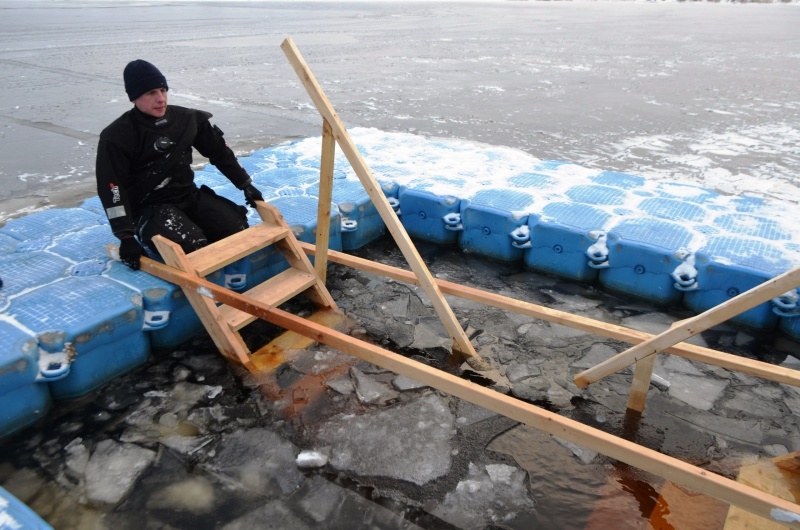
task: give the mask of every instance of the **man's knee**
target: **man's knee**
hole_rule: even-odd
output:
[[[139,218],[137,224],[137,233],[140,239],[147,248],[157,254],[159,254],[152,240],[156,235],[160,235],[167,239],[180,245],[184,253],[189,253],[207,245],[209,241],[203,231],[181,210],[172,204],[159,204],[146,209]]]
[[[217,194],[211,189],[203,185],[200,189],[201,198],[198,204],[198,223],[202,226],[210,242],[215,242],[248,228],[247,215],[247,208]]]

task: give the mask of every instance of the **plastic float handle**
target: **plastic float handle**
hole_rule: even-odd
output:
[[[142,329],[144,331],[149,331],[161,329],[167,326],[169,322],[170,311],[166,310],[152,311],[144,310],[144,323]]]
[[[609,262],[607,260],[605,261],[600,262],[594,261],[590,259],[587,263],[589,267],[596,269],[600,269],[609,268],[610,266]]]
[[[532,244],[530,240],[530,232],[527,228],[527,226],[519,227],[508,234],[512,240],[512,246],[517,248],[524,249],[531,248]]]
[[[390,206],[394,211],[396,215],[400,216],[400,202],[397,198],[393,197],[388,197],[387,200]]]
[[[343,219],[341,222],[341,230],[344,234],[344,232],[353,232],[357,230],[358,224],[357,220],[347,219]]]
[[[794,318],[800,316],[800,307],[797,302],[800,302],[800,293],[796,291],[790,291],[781,296],[773,298],[771,301],[773,305],[772,310],[777,315],[786,318]]]
[[[695,282],[696,283],[688,283],[680,282],[676,281],[673,285],[674,288],[680,291],[686,292],[696,290],[699,288],[699,284]]]
[[[587,248],[586,254],[589,259],[588,264],[591,268],[598,269],[608,268],[610,265],[608,259],[609,251],[606,242],[606,235],[604,232],[595,230],[588,233],[589,238],[597,242]]]
[[[699,285],[697,281],[697,276],[698,272],[695,266],[695,258],[693,254],[683,248],[674,253],[675,257],[682,261],[671,274],[672,277],[675,281],[674,286],[677,290],[684,291],[689,291],[697,289]]]
[[[241,273],[237,273],[233,274],[225,274],[225,287],[232,290],[237,291],[243,289],[246,285],[247,278],[247,274]]]
[[[674,287],[681,291],[689,291],[697,289],[700,286],[697,282],[697,278],[688,274],[679,272],[677,269],[670,274],[675,281]]]
[[[454,212],[446,215],[442,218],[445,224],[445,229],[453,231],[463,231],[463,225],[461,221],[461,214]]]
[[[587,249],[586,254],[589,259],[588,264],[591,268],[598,269],[608,268],[610,265],[609,263],[607,249],[604,253],[594,247],[596,246],[594,244]],[[601,247],[604,249],[606,247]]]
[[[52,353],[39,349],[39,360],[38,358],[39,371],[36,380],[40,382],[48,382],[62,379],[69,374],[71,366],[71,356],[75,354],[71,343],[66,343],[64,351]]]

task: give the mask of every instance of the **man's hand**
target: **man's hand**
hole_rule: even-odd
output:
[[[140,257],[146,254],[143,248],[133,236],[122,238],[119,250],[119,257],[122,262],[133,270],[139,270],[140,266]]]
[[[256,201],[264,201],[262,194],[253,184],[249,183],[242,190],[244,193],[246,203],[250,206],[254,208],[256,207]]]

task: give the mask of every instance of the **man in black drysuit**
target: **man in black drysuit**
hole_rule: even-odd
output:
[[[216,194],[208,186],[196,187],[192,165],[192,147],[206,157],[238,188],[244,192],[245,201],[252,206],[263,198],[224,140],[222,131],[209,121],[212,115],[206,112],[167,104],[168,85],[166,79],[155,66],[145,60],[134,60],[126,66],[123,74],[126,92],[134,107],[118,118],[101,132],[97,151],[96,172],[98,192],[113,232],[121,241],[119,249],[120,259],[134,270],[138,269],[145,247],[157,253],[151,239],[158,234],[179,244],[188,253],[247,228],[246,208]]]

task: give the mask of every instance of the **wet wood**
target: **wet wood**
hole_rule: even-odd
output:
[[[342,333],[276,308],[268,306],[196,276],[143,257],[142,269],[193,292],[201,293],[214,303],[220,302],[250,313],[273,324],[295,332],[354,356],[520,422],[573,442],[682,485],[693,491],[706,494],[747,511],[769,518],[774,508],[796,516],[798,522],[788,526],[800,530],[800,506],[756,489],[615,436],[486,388]]]
[[[653,372],[656,356],[654,355],[636,362],[632,384],[627,404],[627,408],[640,413],[644,411],[647,397]]]
[[[243,298],[262,307],[276,306],[302,293],[309,297],[320,309],[335,310],[337,306],[277,208],[262,201],[257,201],[256,208],[263,222],[187,255],[179,245],[160,236],[153,237],[153,241],[167,265],[184,273],[195,276],[197,280],[212,285],[203,278],[205,273],[217,270],[230,263],[272,245],[281,251],[291,268],[250,289]],[[218,305],[214,298],[198,284],[180,284],[198,316],[222,355],[234,362],[241,364],[251,371],[257,370],[250,358],[250,352],[238,331],[257,318],[250,310],[236,306]],[[141,269],[163,278],[163,269],[158,267],[158,263],[147,258],[141,258]]]
[[[672,346],[756,306],[769,301],[800,286],[800,267],[797,267],[759,285],[725,302],[694,317],[681,321],[675,326],[599,364],[576,375],[574,379],[577,386],[583,388],[596,381],[625,368],[638,361]]]
[[[262,347],[252,352],[250,357],[251,361],[260,374],[274,370],[285,361],[287,352],[294,350],[308,349],[316,344],[315,340],[293,331],[287,330]],[[329,310],[322,310],[314,313],[307,317],[309,321],[334,329],[340,329],[347,320],[344,314],[339,311]]]
[[[442,280],[435,280],[444,293],[513,312],[606,337],[635,344],[643,342],[655,336],[648,333],[572,314],[470,287]],[[668,348],[665,352],[693,360],[737,371],[794,386],[800,386],[800,371],[717,351],[686,343],[681,343]],[[367,272],[412,284],[418,285],[415,275],[409,271],[375,262],[336,251],[330,251],[329,260]],[[301,248],[307,253],[314,254],[314,246],[300,241]]]
[[[648,521],[648,530],[709,530],[722,528],[729,508],[728,506],[708,496],[690,491],[671,482],[666,482],[662,487]]]
[[[737,481],[762,491],[767,492],[780,498],[795,502],[800,501],[800,467],[798,463],[800,452],[793,453],[770,459],[761,459],[755,462],[742,466],[738,475]],[[783,524],[764,518],[735,506],[729,509],[724,530],[782,530],[786,528]]]
[[[193,268],[201,276],[205,276],[256,251],[271,245],[286,236],[285,230],[281,227],[261,223],[197,250],[188,255]]]
[[[332,199],[334,165],[335,161],[335,141],[331,127],[327,120],[323,119],[319,192],[318,197],[318,209],[316,235],[316,247],[314,267],[322,283],[326,283],[327,267],[327,255],[329,248],[331,207]]]
[[[320,114],[331,127],[333,136],[355,172],[382,219],[417,278],[421,286],[454,343],[454,348],[465,356],[468,362],[476,369],[488,369],[489,367],[476,352],[409,237],[368,166],[361,156],[355,144],[297,48],[291,39],[287,38],[282,42],[281,47]]]
[[[337,305],[316,272],[309,259],[299,245],[298,241],[280,212],[276,207],[261,201],[256,201],[256,209],[262,219],[262,224],[278,226],[285,232],[285,236],[274,241],[274,246],[281,252],[291,268],[313,275],[316,280],[311,287],[302,291],[298,290],[297,295],[301,292],[305,295],[320,308],[336,309]]]
[[[254,369],[249,359],[249,350],[239,334],[224,321],[214,300],[205,296],[196,289],[184,289],[184,293],[214,342],[221,354],[229,360],[243,365],[249,369]],[[167,265],[182,271],[188,275],[194,275],[199,278],[193,266],[179,245],[161,236],[154,236],[153,242]],[[142,256],[141,261],[141,269],[153,273],[147,269],[156,262]]]
[[[296,295],[315,285],[317,279],[315,275],[293,268],[289,268],[247,291],[243,294],[270,306],[276,306],[292,298]],[[219,308],[223,319],[235,330],[239,330],[256,319],[253,315],[228,306],[223,306]]]

